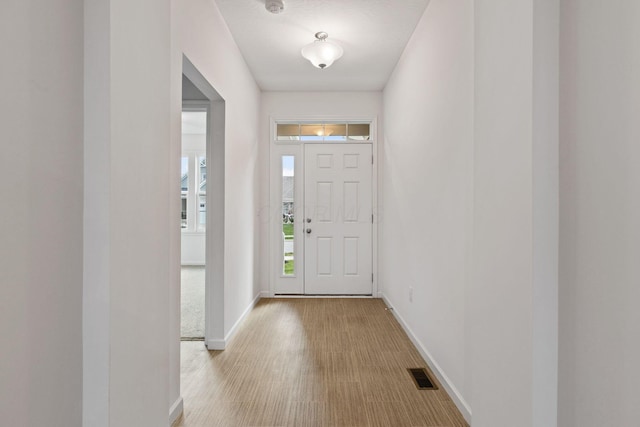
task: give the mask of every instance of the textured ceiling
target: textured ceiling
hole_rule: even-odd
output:
[[[285,0],[285,10],[280,14],[271,14],[264,7],[264,0],[215,0],[259,86],[264,90],[300,91],[329,90],[382,90],[429,1],[430,0]],[[339,43],[344,48],[344,55],[329,68],[321,70],[314,67],[300,55],[301,47],[314,41],[314,33],[325,30],[329,35],[329,39]]]

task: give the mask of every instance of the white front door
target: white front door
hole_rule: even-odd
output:
[[[305,144],[305,178],[304,193],[305,205],[303,222],[304,246],[304,286],[305,294],[348,295],[372,295],[372,145],[361,144]]]

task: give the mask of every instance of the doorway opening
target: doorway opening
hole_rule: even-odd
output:
[[[207,126],[209,111],[209,101],[193,84],[187,77],[183,75],[183,97],[181,141],[182,145],[181,162],[181,340],[205,340],[205,295],[206,197],[206,186],[207,182],[206,159]]]
[[[225,101],[189,60],[183,56],[182,94],[182,143],[181,166],[181,222],[181,336],[183,340],[202,340],[208,349],[224,349],[224,205]]]

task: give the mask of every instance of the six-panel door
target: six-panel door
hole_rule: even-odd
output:
[[[305,294],[346,295],[371,295],[372,289],[372,144],[305,144],[305,213],[304,217],[305,271]]]

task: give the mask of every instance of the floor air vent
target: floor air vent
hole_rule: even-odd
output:
[[[408,370],[412,377],[418,389],[423,390],[437,390],[437,387],[433,381],[432,381],[427,372],[424,368],[409,368]]]

